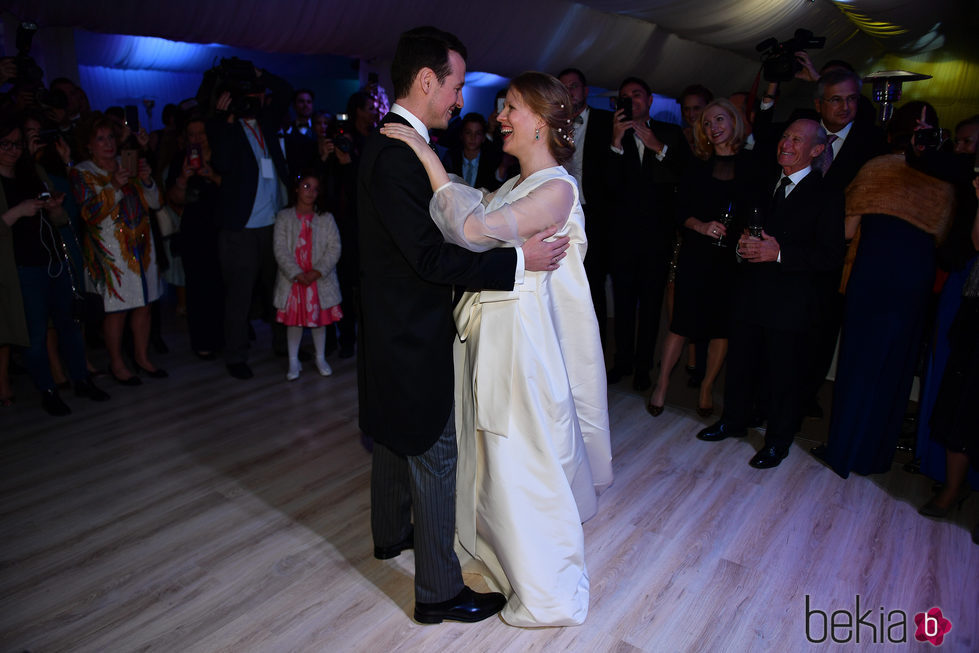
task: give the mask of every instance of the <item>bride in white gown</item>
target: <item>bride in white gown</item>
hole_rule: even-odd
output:
[[[434,152],[412,128],[391,123],[381,129],[384,134],[407,142],[420,157],[436,192],[430,204],[433,218],[448,241],[477,252],[499,246],[519,246],[526,238],[557,224],[559,236],[570,236],[570,248],[556,271],[526,273],[513,291],[484,291],[466,294],[455,309],[460,338],[456,348],[456,407],[459,454],[457,492],[457,552],[468,571],[479,571],[509,599],[500,616],[515,626],[563,626],[583,623],[588,609],[589,584],[581,523],[597,512],[597,494],[612,483],[605,369],[596,318],[583,266],[587,244],[576,182],[558,163],[569,160],[573,152],[570,117],[571,102],[562,83],[547,74],[530,72],[513,79],[499,118],[505,151],[517,157],[522,173],[488,196],[461,183],[452,183]]]

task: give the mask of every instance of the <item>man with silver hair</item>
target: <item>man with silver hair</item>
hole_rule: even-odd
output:
[[[827,148],[825,131],[815,120],[803,119],[789,123],[778,144],[778,173],[762,191],[762,196],[770,198],[761,229],[754,235],[742,235],[736,250],[743,261],[735,288],[734,310],[728,355],[723,414],[718,422],[700,431],[696,437],[707,442],[745,436],[760,382],[765,378],[770,390],[763,406],[768,421],[764,446],[748,463],[758,469],[775,467],[786,457],[803,418],[807,351],[822,303],[816,279],[841,265],[844,251],[844,202],[842,190],[831,188],[814,167]]]

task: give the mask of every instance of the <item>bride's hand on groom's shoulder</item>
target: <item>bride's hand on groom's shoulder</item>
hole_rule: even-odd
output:
[[[420,156],[425,150],[431,151],[428,144],[415,129],[409,126],[396,123],[389,123],[382,126],[379,131],[386,136],[404,142],[409,145],[416,154]]]

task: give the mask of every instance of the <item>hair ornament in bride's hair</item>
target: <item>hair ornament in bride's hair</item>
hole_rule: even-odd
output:
[[[566,142],[573,146],[574,142],[573,137],[570,131],[564,133],[563,128],[557,127],[557,131]]]

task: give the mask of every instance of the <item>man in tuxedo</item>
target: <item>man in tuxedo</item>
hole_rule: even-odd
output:
[[[733,320],[728,356],[723,415],[718,422],[698,432],[698,439],[715,442],[732,436],[743,437],[752,415],[752,405],[761,378],[767,378],[770,389],[765,399],[768,422],[764,446],[748,463],[754,468],[774,468],[785,458],[802,421],[808,347],[813,326],[823,305],[817,281],[821,275],[841,266],[844,249],[844,193],[826,183],[818,169],[825,165],[826,133],[816,121],[804,119],[790,123],[779,142],[777,159],[780,170],[767,191],[772,199],[760,237],[742,235],[737,250],[743,261],[736,287]]]
[[[358,361],[360,428],[374,440],[371,486],[371,523],[375,558],[388,559],[412,547],[415,551],[415,620],[435,624],[445,619],[472,622],[487,618],[502,609],[506,599],[499,593],[477,594],[463,584],[460,565],[453,549],[455,522],[456,444],[453,403],[453,286],[509,290],[522,283],[524,270],[555,270],[569,239],[543,242],[557,231],[554,227],[533,237],[520,248],[498,248],[479,254],[445,243],[429,215],[429,203],[434,191],[421,163],[408,145],[375,132],[366,137],[357,180],[361,268],[361,332]],[[454,109],[462,106],[466,50],[457,37],[429,26],[402,33],[392,62],[391,75],[397,100],[383,121],[410,125],[427,140],[429,129],[445,128]]]
[[[608,149],[611,140],[612,112],[592,108],[587,105],[588,87],[584,73],[576,68],[566,68],[558,74],[558,78],[567,89],[573,102],[575,151],[572,160],[564,165],[578,183],[580,201],[585,214],[585,229],[588,245],[584,266],[599,326],[601,340],[604,349],[606,341],[607,310],[606,279],[609,273],[610,241],[610,229],[608,209],[608,196],[604,168],[607,163]]]
[[[648,118],[653,99],[649,86],[643,80],[632,77],[624,80],[619,89],[619,103],[631,108],[631,115],[627,117],[622,107],[614,114],[611,146],[606,152],[606,178],[611,200],[611,243],[610,248],[615,324],[615,353],[613,366],[607,374],[610,385],[633,372],[633,389],[643,392],[651,387],[649,371],[652,367],[661,309],[676,235],[675,201],[678,185],[691,159],[691,151],[679,126]]]
[[[285,129],[286,133],[306,138],[315,142],[316,136],[312,127],[312,116],[314,112],[314,107],[315,95],[311,89],[301,88],[294,91],[292,104],[295,115],[295,120]]]
[[[272,295],[276,272],[272,243],[274,222],[277,211],[285,204],[290,179],[286,162],[276,136],[281,117],[287,111],[292,89],[288,83],[266,71],[257,70],[253,94],[236,102],[237,115],[228,110],[233,107],[230,92],[221,93],[217,101],[215,114],[206,124],[208,140],[212,151],[212,168],[222,177],[217,204],[221,225],[218,251],[225,288],[225,359],[228,372],[233,378],[250,379],[254,374],[247,363],[249,344],[249,320],[253,297],[262,317],[273,326],[273,348],[285,352],[285,328],[275,322]],[[265,91],[271,92],[271,103],[265,104]]]

